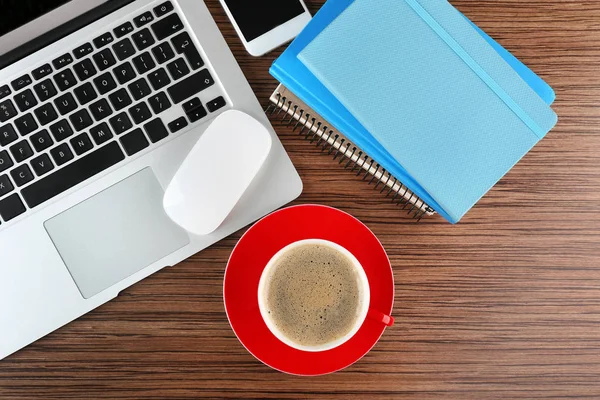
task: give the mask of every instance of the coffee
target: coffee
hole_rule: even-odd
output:
[[[309,243],[301,243],[284,251],[273,259],[270,267],[263,278],[265,282],[260,294],[264,315],[286,339],[298,345],[309,348],[321,348],[350,334],[354,334],[366,311],[365,304],[365,290],[362,277],[359,272],[356,260],[324,241]]]

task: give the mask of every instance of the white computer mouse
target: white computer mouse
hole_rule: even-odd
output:
[[[259,121],[241,111],[231,110],[223,113],[216,118],[202,135],[180,167],[166,190],[163,201],[164,208],[168,216],[177,224],[189,232],[198,235],[206,235],[215,231],[231,212],[253,181],[269,155],[272,144],[271,134]]]

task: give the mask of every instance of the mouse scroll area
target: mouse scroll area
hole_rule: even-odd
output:
[[[218,116],[205,131],[178,170],[167,188],[163,201],[164,208],[168,216],[177,224],[189,232],[198,235],[207,235],[217,230],[231,212],[253,181],[267,159],[272,147],[271,133],[256,119],[240,111],[230,110]]]

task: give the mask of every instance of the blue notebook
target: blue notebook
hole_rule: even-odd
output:
[[[305,30],[273,65],[271,72],[284,86],[271,99],[319,137],[318,143],[327,142],[348,161],[344,165],[369,172],[383,188],[405,202],[417,215],[435,210],[454,224],[556,124],[556,116],[549,107],[555,95],[549,86],[444,0],[329,0]]]

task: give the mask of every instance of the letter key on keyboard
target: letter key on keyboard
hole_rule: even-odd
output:
[[[34,177],[28,165],[26,164],[22,164],[16,168],[11,171],[11,175],[14,181],[18,187],[20,187],[28,183],[34,179]]]

